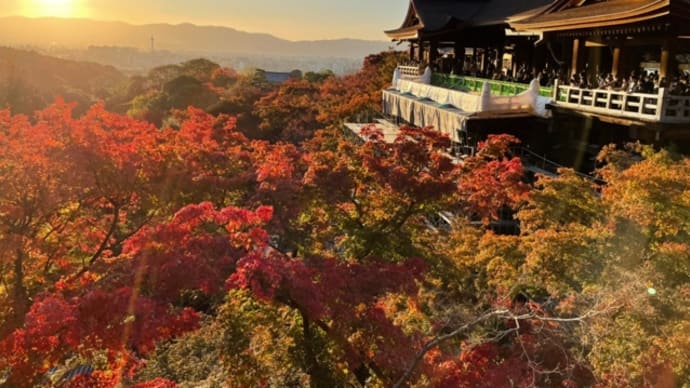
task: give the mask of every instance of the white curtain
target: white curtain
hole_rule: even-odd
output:
[[[388,90],[383,92],[383,109],[385,114],[401,118],[405,121],[419,127],[425,127],[430,126],[447,135],[454,141],[459,141],[457,131],[466,127],[465,126],[468,114],[455,108],[441,105],[433,101],[427,100],[421,100],[414,96],[402,94],[400,92]]]

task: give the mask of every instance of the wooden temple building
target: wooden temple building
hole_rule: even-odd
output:
[[[517,55],[524,55],[523,61],[531,61],[544,53],[535,53],[533,42],[536,40],[536,35],[507,33],[509,26],[507,21],[510,16],[549,4],[553,0],[492,0],[482,1],[472,0],[468,1],[458,0],[411,0],[405,20],[399,28],[385,32],[388,37],[397,42],[409,42],[410,50],[410,61],[425,64],[437,64],[439,57],[439,50],[447,52],[452,49],[453,67],[447,66],[445,70],[454,70],[456,74],[467,70],[476,73],[487,72],[488,68],[502,66],[495,62],[503,58],[506,47]]]
[[[469,139],[479,140],[489,132],[504,131],[509,127],[533,149],[544,155],[556,155],[559,162],[585,170],[601,146],[610,143],[621,143],[633,140],[661,144],[673,143],[682,150],[690,151],[690,0],[411,0],[406,16],[400,28],[384,31],[392,41],[409,44],[409,63],[401,64],[398,71],[404,90],[384,90],[384,110],[416,125],[420,124],[412,90],[428,90],[411,87],[427,67],[433,72],[429,87],[450,89],[472,95],[491,93],[491,98],[516,96],[528,89],[525,84],[537,78],[540,97],[548,97],[548,115],[534,114],[535,104],[513,105],[506,109],[471,109],[451,105],[460,97],[440,97],[445,101],[434,101],[440,110],[456,108],[464,118],[455,128],[438,128],[450,133],[456,142],[467,143]],[[412,106],[409,115],[400,115],[400,104]],[[419,104],[435,103],[427,96],[421,96]],[[445,96],[434,89],[432,96]]]

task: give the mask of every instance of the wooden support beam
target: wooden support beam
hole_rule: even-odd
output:
[[[571,77],[575,75],[579,72],[579,68],[580,64],[579,65],[580,51],[580,39],[574,39],[572,43],[572,48],[571,67],[571,71],[570,73]]]
[[[617,76],[620,70],[621,51],[622,49],[619,45],[615,45],[613,49],[612,67],[611,72],[612,76],[615,77]]]
[[[429,63],[433,65],[438,57],[438,44],[435,40],[430,42],[429,55]]]
[[[669,52],[668,48],[663,47],[661,51],[660,68],[660,72],[659,74],[660,78],[664,78],[668,76],[669,58]]]
[[[473,71],[471,70],[476,69],[477,59],[477,49],[478,48],[474,47],[472,49],[472,62],[468,69],[468,70]]]
[[[659,78],[667,78],[674,75],[676,69],[673,69],[673,60],[672,56],[673,52],[671,40],[665,39],[662,45],[661,52]]]
[[[415,46],[414,42],[410,41],[409,58],[410,61],[414,61],[415,57]]]
[[[456,73],[460,73],[464,71],[465,53],[465,48],[463,43],[459,41],[455,41],[454,46],[454,51],[455,63],[452,70]]]
[[[536,68],[539,72],[545,70],[548,62],[547,57],[547,49],[546,44],[538,45],[540,46],[535,47],[533,43],[530,42],[530,46],[532,46],[532,51],[536,61]]]
[[[456,41],[454,44],[454,55],[456,59],[456,60],[463,59],[464,59],[465,55],[465,48],[462,42]]]

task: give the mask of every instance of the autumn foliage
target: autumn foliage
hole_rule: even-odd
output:
[[[363,131],[364,139],[355,141],[337,129],[338,120],[374,114],[374,92],[367,79],[383,84],[391,55],[369,57],[361,73],[343,78],[329,76],[291,81],[256,98],[257,129],[238,128],[237,116],[208,113],[192,107],[170,113],[168,126],[160,127],[95,106],[76,116],[71,105],[60,100],[31,118],[0,110],[0,378],[5,386],[134,387],[215,386],[435,386],[439,387],[624,386],[672,386],[688,378],[688,290],[690,161],[682,157],[638,145],[605,148],[596,180],[566,170],[527,184],[521,160],[510,153],[518,139],[505,135],[488,137],[475,155],[459,160],[449,156],[450,139],[431,128],[400,127],[399,135],[389,143],[374,126]],[[187,76],[203,79],[207,88],[228,88],[242,81],[241,76],[202,61],[186,66]],[[497,234],[496,223],[515,220],[517,234]],[[440,211],[453,216],[446,227],[429,226]],[[181,68],[155,71],[161,85]]]

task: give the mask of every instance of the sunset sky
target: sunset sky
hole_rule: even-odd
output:
[[[46,16],[91,18],[101,20],[118,20],[137,24],[160,23],[181,23],[185,22],[208,25],[221,25],[252,32],[266,32],[286,39],[297,40],[328,39],[342,37],[385,40],[382,30],[396,27],[402,22],[409,0],[202,0],[0,0],[0,16],[20,15],[33,17]]]

